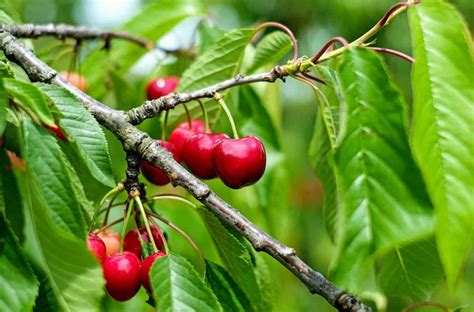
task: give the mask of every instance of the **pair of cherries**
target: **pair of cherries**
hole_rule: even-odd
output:
[[[118,301],[125,301],[131,299],[138,291],[141,285],[145,288],[150,295],[152,293],[149,274],[151,267],[158,257],[166,256],[166,252],[161,250],[146,257],[142,261],[142,248],[139,234],[145,243],[151,243],[146,229],[143,227],[138,230],[134,229],[129,231],[125,237],[123,245],[124,249],[122,253],[117,252],[120,244],[120,239],[117,233],[110,231],[98,235],[91,233],[88,237],[87,243],[90,251],[102,264],[104,278],[106,282],[106,288],[111,297]],[[153,238],[158,249],[163,248],[163,241],[158,231],[155,227],[151,227]]]
[[[210,179],[218,177],[229,187],[235,189],[250,185],[258,181],[265,171],[266,155],[262,142],[254,136],[248,136],[238,139],[232,139],[221,133],[205,133],[205,123],[200,120],[195,120],[190,123],[186,122],[179,125],[173,130],[168,141],[157,141],[161,146],[173,154],[175,161],[185,163],[192,173],[202,179]],[[179,78],[175,77],[154,79],[148,84],[147,95],[149,99],[155,99],[173,92],[179,83]],[[142,161],[141,166],[143,175],[151,182],[157,185],[166,185],[169,181],[168,177],[159,169],[146,161]]]

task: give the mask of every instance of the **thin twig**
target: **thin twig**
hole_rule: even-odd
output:
[[[147,49],[151,49],[154,47],[154,43],[148,40],[130,34],[125,32],[121,32],[105,31],[97,28],[93,28],[82,26],[76,26],[61,24],[53,25],[55,24],[37,25],[35,24],[9,25],[4,24],[0,26],[0,30],[7,31],[16,37],[21,38],[37,38],[45,36],[51,36],[60,39],[71,38],[83,40],[99,39],[108,40],[115,38],[133,42]]]

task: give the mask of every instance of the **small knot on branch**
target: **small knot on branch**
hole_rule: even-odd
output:
[[[370,312],[371,310],[370,308],[361,303],[359,299],[352,295],[347,293],[342,293],[337,299],[335,305],[336,308],[341,312]]]

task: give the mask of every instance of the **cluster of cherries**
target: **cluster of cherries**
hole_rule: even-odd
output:
[[[141,246],[150,246],[151,241],[145,227],[140,228],[130,230],[126,235],[123,242],[123,252],[119,252],[120,248],[120,237],[115,231],[107,230],[97,233],[90,233],[87,240],[88,249],[102,264],[103,273],[106,283],[106,288],[111,297],[118,301],[125,301],[130,299],[137,293],[142,285],[151,296],[152,292],[149,275],[151,267],[157,258],[167,255],[163,249],[149,255],[148,256],[147,249]],[[162,237],[156,227],[151,226],[151,231],[155,244],[158,249],[162,249],[164,244]]]
[[[264,173],[266,162],[266,154],[262,142],[254,136],[248,136],[233,139],[222,133],[206,133],[206,127],[204,122],[200,120],[194,120],[179,124],[172,132],[168,141],[158,140],[159,144],[165,149],[173,154],[175,160],[185,164],[193,174],[202,179],[212,179],[218,177],[229,187],[236,189],[253,184],[259,180]],[[147,85],[147,98],[151,100],[167,95],[174,91],[179,83],[179,77],[166,77],[153,80]],[[146,161],[141,161],[142,174],[152,183],[158,185],[166,185],[169,181],[168,177],[158,168]]]

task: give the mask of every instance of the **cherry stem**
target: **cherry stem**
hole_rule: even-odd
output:
[[[140,195],[135,195],[134,198],[137,203],[138,206],[144,222],[148,235],[153,247],[153,249],[155,253],[158,252],[158,249],[155,242],[151,231],[143,205],[139,196]]]
[[[188,108],[186,104],[187,103],[183,103],[183,105],[185,112],[188,124],[188,128],[191,129],[192,127],[192,119]]]
[[[171,199],[183,202],[195,209],[197,209],[197,206],[192,202],[180,196],[172,194],[160,194],[162,195],[157,195],[152,197],[146,200],[153,201],[163,199]]]
[[[374,36],[377,32],[388,24],[389,24],[391,20],[400,14],[405,11],[408,6],[415,5],[419,3],[419,1],[415,1],[411,3],[409,2],[402,2],[398,3],[391,7],[377,23],[368,31],[360,37],[354,41],[350,43],[347,47],[342,47],[333,51],[322,54],[319,59],[312,63],[319,63],[327,60],[340,54],[344,51],[349,47],[358,46],[362,45],[369,39]]]
[[[207,111],[204,105],[201,100],[198,99],[197,102],[198,102],[200,107],[203,114],[203,116],[205,124],[205,133],[210,133],[210,129],[209,124]]]
[[[222,108],[227,116],[231,126],[233,134],[234,139],[239,139],[239,137],[234,120],[230,111],[223,98],[221,94],[216,92],[214,95],[214,98]]]
[[[370,47],[368,48],[377,52],[384,53],[385,53],[397,56],[411,63],[414,63],[415,61],[416,60],[412,57],[399,51],[394,50],[386,48],[376,47]]]
[[[345,38],[341,37],[335,37],[331,39],[320,49],[320,50],[316,55],[311,58],[311,62],[314,63],[316,63],[326,51],[330,48],[331,48],[334,43],[341,43],[344,47],[348,47],[349,45],[348,41]]]
[[[282,30],[288,34],[292,42],[293,46],[293,59],[291,60],[295,61],[298,57],[298,45],[297,40],[295,36],[291,30],[289,28],[282,24],[277,22],[266,22],[261,24],[256,28],[255,33],[256,34],[257,33],[264,28],[269,27],[274,27],[278,28]]]
[[[95,223],[95,221],[97,217],[99,214],[100,209],[106,200],[111,196],[117,193],[119,193],[123,191],[124,190],[124,186],[122,183],[118,183],[116,187],[109,191],[101,200],[99,204],[99,205],[95,211],[90,224],[89,227],[89,232],[91,231]]]
[[[116,192],[118,193],[115,193],[109,202],[109,203],[105,211],[106,211],[106,213],[104,217],[103,224],[104,225],[106,225],[107,224],[110,212],[111,209],[114,202],[119,195],[120,193]],[[99,213],[100,215],[100,210]]]
[[[181,229],[177,226],[168,220],[157,214],[147,209],[146,213],[155,218],[166,224],[171,228],[177,232],[187,240],[193,248],[200,259],[200,260],[202,267],[204,273],[205,271],[205,261],[202,253],[197,245],[192,238]]]
[[[167,110],[166,109],[163,123],[161,139],[163,142],[166,138],[167,130],[167,126],[169,114],[169,110]]]
[[[124,240],[126,233],[129,219],[131,215],[132,210],[134,210],[134,206],[135,202],[134,198],[132,198],[127,207],[127,212],[124,221],[124,223],[122,228],[122,232],[120,246],[120,254],[124,253],[123,252],[123,248]]]
[[[160,235],[161,239],[162,239],[166,254],[170,254],[168,253],[170,252],[168,243],[161,229],[155,221],[154,221],[151,217],[150,220],[157,230],[159,235]]]
[[[110,208],[114,208],[125,204],[124,202],[119,202],[121,203],[116,203],[110,206]],[[102,209],[98,212],[98,216],[99,215],[105,212],[108,208],[109,207],[106,207]]]
[[[100,233],[113,226],[125,220],[124,219],[123,217],[121,218],[116,220],[106,225],[105,225],[98,229],[93,232],[95,233]]]

